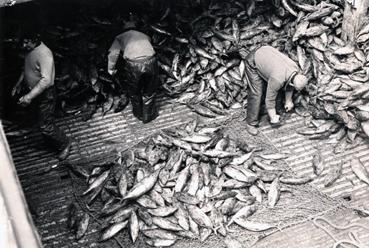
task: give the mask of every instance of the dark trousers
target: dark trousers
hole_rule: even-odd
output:
[[[262,102],[265,97],[266,87],[266,83],[260,75],[259,75],[255,65],[254,58],[254,54],[257,49],[255,49],[249,53],[249,54],[246,58],[246,73],[248,80],[248,86],[247,109],[247,115],[246,120],[249,125],[255,126],[259,124],[259,118]]]
[[[56,96],[55,87],[51,87],[47,89],[32,102],[33,107],[37,115],[37,121],[38,127],[44,138],[47,144],[52,146],[56,151],[61,151],[65,148],[69,141],[67,137],[63,131],[58,128],[55,124],[55,116]]]
[[[135,117],[136,117],[144,123],[150,122],[158,116],[158,111],[156,105],[156,96],[159,85],[158,74],[158,66],[156,58],[153,56],[140,59],[132,60],[126,60],[123,62],[122,75],[124,84],[126,84],[127,88],[128,95],[132,104],[133,113]]]

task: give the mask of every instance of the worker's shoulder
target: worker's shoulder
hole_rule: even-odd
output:
[[[38,53],[42,56],[41,57],[49,58],[53,58],[53,55],[51,49],[44,44],[45,43],[41,43],[37,49]]]

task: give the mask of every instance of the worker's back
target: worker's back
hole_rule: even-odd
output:
[[[116,38],[119,43],[121,47],[121,51],[123,52],[123,57],[127,59],[136,59],[142,57],[148,57],[152,56],[156,53],[155,52],[151,44],[150,39],[147,35],[141,32],[134,30],[129,30],[116,37]]]

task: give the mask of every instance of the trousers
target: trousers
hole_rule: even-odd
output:
[[[158,66],[157,61],[155,56],[151,56],[153,57],[148,57],[132,60],[125,59],[123,63],[121,77],[123,77],[122,81],[126,86],[128,96],[131,102],[134,116],[140,120],[144,123],[147,123],[155,119],[158,115],[158,110],[156,104],[156,99],[157,91],[159,87],[158,72]]]
[[[263,96],[265,97],[266,88],[266,84],[263,78],[259,74],[255,65],[254,59],[254,55],[257,48],[248,54],[246,58],[246,74],[248,79],[248,83],[247,110],[247,115],[246,120],[249,125],[255,126],[259,124],[259,118],[261,106],[262,104]]]
[[[69,141],[68,137],[66,136],[64,132],[55,125],[55,116],[56,96],[55,87],[53,86],[46,90],[36,98],[32,104],[37,116],[37,121],[38,127],[44,138],[47,144],[52,146],[56,151],[61,151],[65,148]]]

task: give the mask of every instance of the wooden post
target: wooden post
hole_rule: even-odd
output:
[[[359,31],[362,24],[363,19],[365,16],[367,12],[369,5],[369,0],[353,0],[351,1],[355,2],[355,6],[353,6],[346,0],[345,1],[345,6],[342,27],[342,31],[341,38],[345,41],[350,43],[354,43],[356,39],[356,36]]]
[[[13,1],[5,0],[0,0],[0,7],[5,7],[9,5],[7,4],[11,4],[10,6],[17,4],[28,2],[33,0],[17,0]]]

